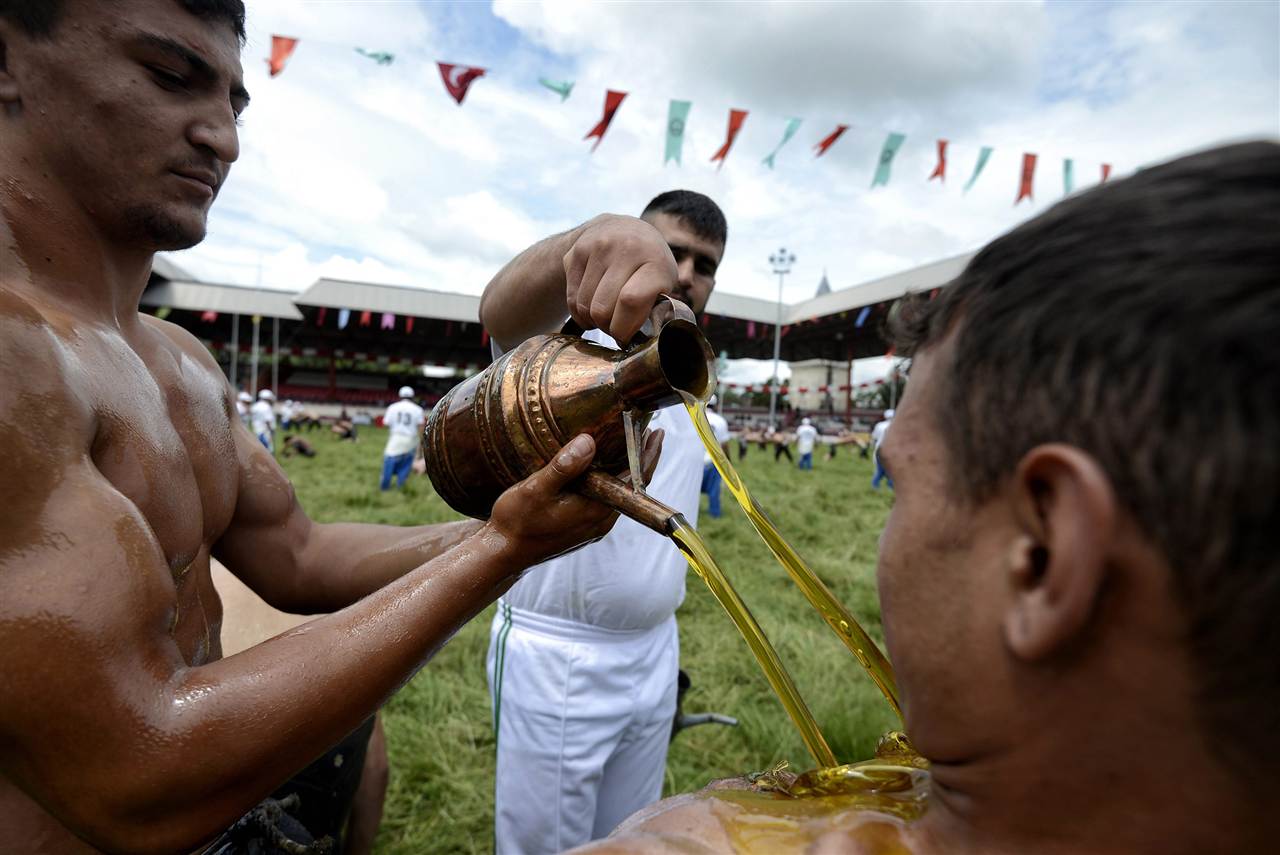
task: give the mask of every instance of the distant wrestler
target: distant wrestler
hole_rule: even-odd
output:
[[[491,520],[409,528],[312,523],[270,453],[239,423],[233,394],[204,345],[180,328],[137,312],[156,251],[188,248],[203,239],[208,212],[239,153],[236,119],[248,104],[239,63],[245,13],[240,0],[0,0],[0,441],[5,510],[0,516],[0,848],[7,852],[201,851],[294,774],[354,731],[466,621],[510,586],[525,567],[608,532],[614,515],[561,489],[588,466],[595,448],[579,436],[551,464],[500,497]],[[330,613],[224,660],[220,650],[221,606],[209,574],[216,557],[269,604],[287,613]]]

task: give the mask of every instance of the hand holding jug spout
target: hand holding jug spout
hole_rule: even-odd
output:
[[[715,357],[692,312],[685,304],[666,296],[655,307],[647,324],[631,345],[620,351],[594,344],[568,332],[532,337],[447,393],[434,408],[424,428],[422,444],[428,474],[435,489],[453,509],[476,518],[488,518],[500,493],[546,465],[567,442],[580,433],[590,433],[598,446],[593,468],[576,486],[579,493],[603,503],[665,535],[676,512],[615,476],[628,467],[628,443],[632,451],[632,469],[638,465],[634,451],[653,411],[681,402],[682,391],[705,401],[715,387]]]

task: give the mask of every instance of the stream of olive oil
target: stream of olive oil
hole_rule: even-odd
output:
[[[836,760],[783,664],[752,614],[723,573],[696,532],[681,516],[676,515],[670,535],[693,569],[704,582],[735,624],[750,648],[770,684],[797,728],[814,761],[822,768],[835,767]]]
[[[705,414],[705,403],[685,392],[681,392],[684,403],[707,451],[711,456],[727,487],[747,516],[752,525],[810,603],[858,660],[901,720],[901,714],[894,675],[887,659],[847,609],[837,599],[778,531],[760,505],[752,496],[720,448]]]

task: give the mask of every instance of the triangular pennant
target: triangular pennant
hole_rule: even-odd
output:
[[[351,313],[349,309],[344,308],[339,310],[338,319],[338,327],[340,330],[346,328],[349,322]]]
[[[606,90],[604,110],[601,120],[589,131],[584,140],[595,137],[596,141],[591,150],[593,153],[601,142],[622,102],[628,93],[611,90]]]
[[[1063,164],[1063,173],[1064,195],[1068,195],[1074,190],[1073,163],[1072,159],[1064,159]]]
[[[394,54],[383,51],[370,51],[360,47],[356,47],[354,51],[365,57],[373,60],[379,65],[384,66],[391,65],[394,60]]]
[[[210,323],[217,321],[218,314],[216,311],[208,310],[201,313],[201,322]]]
[[[686,124],[691,102],[687,101],[671,100],[669,107],[664,164],[672,160],[680,164]]]
[[[862,328],[870,314],[871,310],[870,305],[862,308],[855,322],[855,328]]]
[[[940,138],[937,142],[938,160],[934,170],[930,175],[928,181],[937,178],[945,183],[946,162],[946,154],[948,145],[948,141]]]
[[[484,76],[485,72],[483,68],[463,66],[441,62],[437,62],[446,89],[459,105],[462,104],[471,84],[478,78]]]
[[[980,150],[978,158],[975,164],[974,170],[970,178],[963,188],[963,192],[967,193],[975,183],[988,161],[993,149],[989,146],[983,146]]]
[[[165,320],[172,313],[172,307],[168,306],[162,306],[156,310],[154,317],[160,320]]]
[[[272,35],[271,57],[266,61],[269,68],[269,77],[275,77],[283,71],[286,64],[296,47],[298,39],[284,36]]]
[[[546,88],[560,95],[562,104],[569,96],[574,86],[574,81],[554,81],[544,77],[540,77],[538,82]]]
[[[405,331],[407,333],[412,333],[414,325],[415,319],[413,316],[406,316]]]
[[[1103,163],[1101,166],[1101,181],[1104,182],[1109,179],[1112,169],[1112,165],[1108,163]]]
[[[395,326],[395,317],[394,313],[384,312],[381,317],[380,324],[380,330],[394,330]]]
[[[327,316],[328,307],[319,307],[316,318],[316,327],[323,327]]]
[[[1021,177],[1018,195],[1015,201],[1015,205],[1025,198],[1033,200],[1032,192],[1033,188],[1034,173],[1037,160],[1037,155],[1028,153],[1024,153]]]
[[[816,150],[815,157],[822,157],[826,152],[840,137],[848,128],[849,126],[845,124],[838,124],[835,130],[815,146]]]
[[[371,325],[372,319],[372,312],[367,310],[366,311],[362,311],[359,317],[359,325],[362,327],[367,327]]]
[[[802,120],[798,118],[790,118],[784,130],[784,134],[779,142],[775,147],[761,162],[772,170],[774,167],[775,157],[783,146],[789,141],[796,132]]]
[[[877,167],[871,187],[886,185],[890,179],[891,165],[898,151],[905,139],[905,135],[898,133],[890,133],[886,139],[879,156]]]
[[[711,162],[718,162],[718,168],[722,167],[731,147],[749,112],[744,110],[730,109],[726,141],[711,159]]]

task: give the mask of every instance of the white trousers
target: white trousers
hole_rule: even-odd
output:
[[[497,740],[495,803],[495,847],[497,855],[541,855],[555,853],[608,835],[624,818],[661,797],[668,743],[675,713],[678,666],[678,636],[674,617],[651,629],[631,632],[611,631],[513,608],[501,600],[492,626],[487,669]]]

